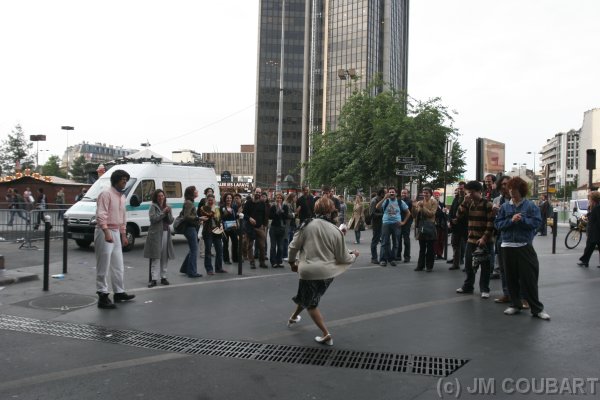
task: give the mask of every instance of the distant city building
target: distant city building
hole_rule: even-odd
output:
[[[82,142],[82,143],[70,146],[64,154],[61,161],[61,167],[66,169],[67,161],[67,155],[69,160],[69,165],[72,165],[73,161],[81,156],[85,158],[86,162],[93,163],[103,163],[132,154],[138,151],[137,149],[127,149],[120,146],[108,145],[104,143],[93,143]]]
[[[592,177],[592,183],[600,182],[600,108],[595,108],[585,112],[579,140],[579,161],[577,186],[581,187],[588,184],[589,176],[589,172],[586,168],[586,150],[591,149],[596,149],[596,168],[593,172]]]
[[[171,159],[176,163],[193,163],[202,162],[202,154],[192,150],[187,149],[185,150],[180,150],[172,151],[172,155]]]
[[[283,105],[282,181],[289,174],[300,184],[301,159],[309,159],[310,147],[309,133],[336,129],[338,117],[347,99],[355,89],[365,89],[379,77],[392,88],[405,92],[407,87],[408,33],[408,0],[356,0],[352,1],[304,0],[286,0],[285,19]],[[260,0],[255,143],[256,147],[254,173],[256,184],[265,187],[274,187],[276,182],[279,110],[282,14],[282,2],[278,0]],[[373,87],[373,94],[382,91],[384,87]],[[303,114],[308,119],[303,126]]]
[[[576,183],[578,172],[580,130],[571,130],[565,133],[558,133],[547,141],[540,153],[541,157],[539,188],[539,193],[546,193],[550,191],[558,190],[566,185]]]
[[[215,167],[214,166],[218,181],[221,175],[224,171],[228,171],[231,175],[233,183],[251,183],[255,180],[253,179],[254,163],[254,145],[241,145],[241,152],[219,153],[202,153],[202,159],[205,162],[214,163]]]

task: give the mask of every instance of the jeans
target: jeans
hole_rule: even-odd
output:
[[[197,274],[198,243],[197,233],[196,228],[192,226],[187,226],[184,232],[184,235],[188,241],[189,251],[184,260],[180,269],[180,272],[185,273],[189,276],[193,276]]]
[[[377,261],[379,257],[378,258],[377,251],[377,246],[379,245],[381,238],[381,231],[382,227],[381,223],[377,224],[378,223],[374,223],[372,226],[373,236],[372,234],[371,247],[371,259]],[[383,258],[383,248],[381,248],[381,258]]]
[[[467,276],[463,284],[462,289],[469,292],[472,292],[474,288],[474,284],[476,273],[477,271],[473,268],[472,259],[472,255],[473,251],[477,248],[477,245],[472,243],[467,243],[466,247],[465,262],[465,270]],[[481,271],[479,283],[480,291],[488,293],[490,292],[489,286],[490,278],[490,264],[489,260],[481,264]]]
[[[360,230],[356,230],[354,231],[355,237],[355,239],[356,243],[360,243],[361,233],[361,231]]]
[[[205,244],[205,249],[204,266],[207,272],[208,273],[213,272],[213,268],[212,264],[211,253],[212,246],[214,245],[215,249],[215,267],[216,271],[222,271],[223,256],[222,241],[222,235],[218,235],[210,232],[202,236]]]
[[[403,258],[405,261],[409,261],[411,257],[411,248],[410,233],[412,224],[407,223],[401,227],[400,231],[400,235],[397,239],[397,247],[396,258],[399,259]],[[404,255],[402,255],[403,249],[404,247]]]
[[[398,239],[401,235],[401,231],[400,227],[398,223],[393,223],[391,224],[383,224],[381,233],[382,241],[383,258],[380,260],[383,261],[391,262],[395,261],[395,256],[397,251],[397,247]]]
[[[458,268],[460,263],[464,263],[466,244],[467,232],[462,230],[456,229],[452,234],[451,238],[451,242],[453,251],[453,267]]]
[[[417,269],[422,270],[426,268],[428,270],[433,270],[435,256],[434,251],[434,244],[435,240],[419,240],[419,255],[417,263]]]
[[[10,214],[10,218],[8,222],[8,225],[12,225],[13,223],[14,218],[15,214],[21,218],[21,219],[25,220],[27,224],[31,223],[25,211],[21,209],[11,209]]]
[[[285,229],[277,227],[272,227],[269,231],[270,245],[270,254],[269,258],[272,265],[282,265],[284,238],[285,240]]]
[[[226,233],[223,236],[223,261],[228,262],[232,261],[235,263],[237,263],[239,259],[239,252],[238,243],[239,245],[238,234],[239,233],[238,229],[232,229],[224,232]],[[231,259],[229,252],[229,242],[231,242]]]

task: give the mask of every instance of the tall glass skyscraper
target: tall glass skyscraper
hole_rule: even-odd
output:
[[[292,175],[296,183],[300,183],[300,161],[309,157],[310,146],[308,133],[335,129],[338,117],[347,97],[356,89],[363,89],[378,77],[395,89],[407,91],[408,17],[409,0],[285,0],[284,73],[282,171],[283,176]],[[277,139],[279,115],[279,69],[281,54],[282,0],[260,0],[259,43],[255,143],[255,185],[263,187],[275,187],[277,158]],[[384,90],[380,87],[373,90]]]

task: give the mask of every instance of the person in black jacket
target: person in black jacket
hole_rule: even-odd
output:
[[[283,203],[283,195],[278,192],[275,196],[275,203],[270,207],[269,218],[271,221],[271,226],[269,230],[270,244],[270,254],[269,258],[271,263],[272,268],[283,268],[283,247],[286,231],[286,222],[290,217],[290,211],[288,205]]]
[[[265,262],[266,254],[265,250],[266,236],[266,230],[268,223],[268,216],[265,204],[261,199],[262,189],[257,187],[254,193],[254,198],[248,198],[244,206],[244,218],[248,232],[247,251],[247,255],[249,258],[251,269],[255,269],[254,252],[252,251],[253,243],[256,242],[256,246],[259,252],[259,260],[261,268],[268,268]]]
[[[382,200],[386,193],[386,189],[382,188],[378,190],[378,191],[376,196],[371,198],[370,205],[370,214],[372,217],[371,228],[372,226],[371,254],[371,263],[379,265],[380,261],[377,252],[377,247],[381,241],[382,222],[383,216],[383,211],[376,208],[376,205]],[[383,259],[383,249],[380,249],[380,255]]]
[[[453,265],[448,269],[452,270],[456,270],[460,269],[459,265],[464,263],[466,243],[468,232],[467,225],[467,218],[458,219],[458,209],[464,200],[465,192],[465,182],[462,181],[458,183],[457,191],[450,208],[449,215],[449,223],[452,234],[451,239],[451,243],[453,251],[453,258],[447,262]]]
[[[598,247],[600,253],[600,192],[595,191],[588,194],[588,202],[589,200],[588,210],[590,210],[587,215],[587,235],[586,246],[578,264],[580,266],[588,267],[589,261],[595,249]]]

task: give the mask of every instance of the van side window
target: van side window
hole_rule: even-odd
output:
[[[155,189],[155,184],[154,180],[142,180],[135,190],[134,194],[138,196],[139,199],[143,202],[151,201],[152,195]]]
[[[182,187],[181,182],[171,181],[163,181],[162,186],[163,191],[165,192],[166,198],[182,198],[183,196]]]

